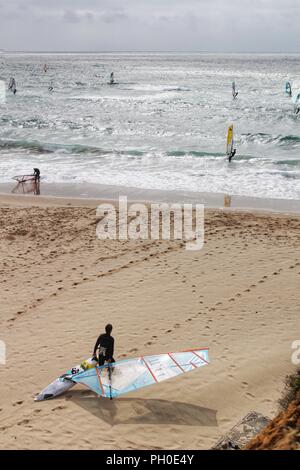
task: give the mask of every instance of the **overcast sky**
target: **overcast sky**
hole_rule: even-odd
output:
[[[0,0],[0,49],[6,50],[31,51],[166,51],[253,52],[300,52],[300,0],[7,0]]]

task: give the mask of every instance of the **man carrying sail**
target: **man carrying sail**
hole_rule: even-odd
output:
[[[108,373],[110,394],[110,398],[112,401],[112,375],[113,369],[110,365],[115,362],[113,357],[114,351],[114,339],[111,334],[113,328],[111,324],[107,324],[105,328],[105,333],[99,336],[95,345],[93,355],[93,359],[98,360],[99,367],[104,366],[105,362],[109,363],[107,369]],[[97,359],[97,351],[99,348],[98,357]]]
[[[34,175],[35,182],[39,182],[40,180],[40,170],[38,168],[34,168],[34,172],[33,177]]]
[[[95,345],[94,349],[93,356],[98,362],[99,366],[103,366],[107,362],[110,364],[115,362],[113,357],[114,351],[114,339],[111,334],[113,328],[111,324],[107,324],[105,328],[105,333],[101,334],[98,338]],[[98,356],[96,355],[98,351]]]

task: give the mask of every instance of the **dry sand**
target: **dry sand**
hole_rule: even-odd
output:
[[[94,204],[85,202],[68,205],[66,200],[38,200],[37,205],[32,205],[32,199],[0,197],[0,224],[1,247],[0,270],[1,295],[0,338],[7,344],[7,366],[0,366],[0,448],[5,449],[93,449],[208,449],[240,419],[252,409],[271,417],[275,415],[285,375],[296,369],[291,363],[292,342],[300,338],[299,291],[300,258],[299,251],[300,217],[210,210],[206,214],[206,242],[203,251],[189,253],[180,242],[138,241],[98,241],[95,235],[96,221]],[[33,401],[34,395],[71,366],[90,356],[96,338],[107,322],[113,323],[116,343],[116,359],[206,346],[210,347],[211,365],[193,373],[140,391],[111,402],[97,397],[83,387],[77,386],[66,395],[52,401],[37,403]]]

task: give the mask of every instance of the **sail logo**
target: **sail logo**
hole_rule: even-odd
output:
[[[6,346],[5,342],[1,341],[0,342],[0,366],[2,365],[6,365]]]
[[[297,366],[300,365],[300,340],[293,341],[292,348],[294,351],[292,355],[292,364]]]
[[[96,234],[97,238],[103,240],[107,239],[116,240],[156,240],[181,241],[185,243],[186,250],[191,251],[198,251],[202,249],[204,245],[204,205],[200,204],[180,204],[154,203],[150,204],[134,203],[129,205],[126,196],[120,196],[118,205],[107,203],[99,205],[97,209],[97,225]]]
[[[1,80],[0,81],[0,104],[4,104],[6,101],[6,86],[5,81]]]

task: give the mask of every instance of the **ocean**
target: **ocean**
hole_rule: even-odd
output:
[[[75,54],[36,54],[16,53],[0,55],[0,79],[8,84],[10,77],[16,77],[17,95],[7,91],[5,101],[0,103],[0,183],[10,183],[15,175],[32,173],[33,167],[39,167],[44,182],[64,184],[96,184],[145,189],[215,193],[263,198],[300,199],[300,113],[295,116],[292,101],[285,93],[285,82],[290,81],[294,90],[300,89],[300,55],[259,54],[129,53]],[[227,128],[233,123],[237,153],[230,165],[225,156]],[[239,94],[237,99],[233,100],[231,87],[234,80]],[[117,85],[111,86],[107,83],[113,70]],[[48,71],[44,72],[44,63],[48,64]]]

